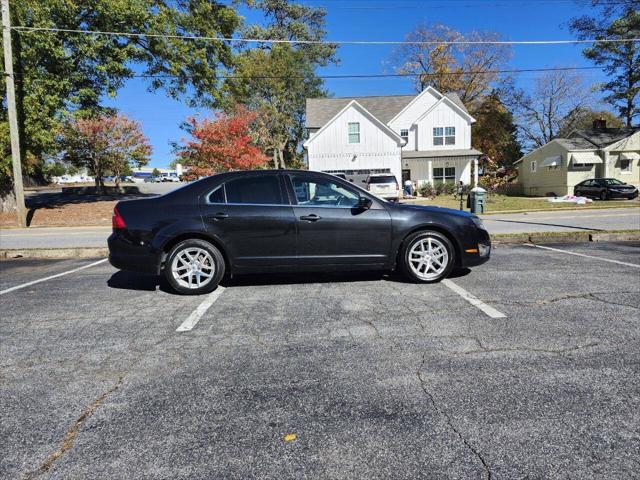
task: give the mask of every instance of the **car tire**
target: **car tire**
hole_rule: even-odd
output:
[[[419,231],[406,238],[401,249],[401,263],[403,272],[410,280],[420,283],[435,283],[447,277],[455,266],[455,250],[450,240],[441,233],[433,231]],[[438,260],[446,263],[437,264]]]
[[[225,272],[225,262],[220,250],[207,241],[199,239],[189,239],[180,242],[171,248],[166,258],[163,273],[171,288],[178,293],[186,295],[197,295],[211,292],[216,288],[223,277]]]
[[[607,191],[606,190],[602,190],[599,196],[600,200],[604,201],[608,199]]]

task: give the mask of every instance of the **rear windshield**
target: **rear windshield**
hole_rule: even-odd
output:
[[[390,175],[388,176],[375,176],[369,177],[369,182],[370,184],[393,183],[397,183],[397,182],[394,176]]]

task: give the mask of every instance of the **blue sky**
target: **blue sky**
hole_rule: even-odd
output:
[[[589,11],[574,0],[384,0],[377,1],[357,0],[309,0],[303,3],[324,7],[327,11],[327,38],[331,40],[400,40],[420,22],[442,23],[463,33],[470,30],[495,30],[508,40],[549,40],[574,39],[566,26],[570,18]],[[142,124],[144,132],[153,146],[151,166],[166,167],[173,158],[170,142],[180,140],[185,134],[178,126],[188,115],[209,113],[188,108],[179,102],[168,98],[161,92],[147,93],[147,83],[142,79],[131,79],[114,99],[106,99],[106,103],[117,108]],[[388,65],[393,46],[340,46],[338,53],[340,64],[318,70],[323,75],[392,73]],[[594,66],[581,56],[582,45],[549,45],[527,46],[514,46],[510,67],[516,69],[562,66]],[[328,79],[325,86],[334,96],[408,94],[414,92],[411,80],[402,78],[372,79]],[[515,76],[518,86],[527,89],[539,73],[521,73]],[[582,72],[586,84],[601,82],[605,78],[598,69]],[[251,22],[261,21],[259,15],[242,9],[241,13]]]

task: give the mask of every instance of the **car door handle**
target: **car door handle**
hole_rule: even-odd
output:
[[[311,222],[315,222],[321,219],[322,218],[318,215],[314,214],[310,214],[310,215],[301,216],[300,219],[303,220]]]
[[[215,220],[223,220],[229,217],[229,215],[223,212],[219,212],[211,215],[208,215],[207,218]]]

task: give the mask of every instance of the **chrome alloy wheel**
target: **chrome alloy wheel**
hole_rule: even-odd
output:
[[[178,253],[174,258],[171,266],[171,270],[174,280],[181,286],[190,289],[198,289],[208,284],[214,276],[215,270],[215,266],[214,261],[210,253],[201,248],[193,247],[188,247]]]
[[[421,279],[426,280],[433,280],[439,277],[447,268],[449,261],[449,255],[445,246],[438,238],[428,237],[419,240],[414,243],[410,249],[408,259],[410,268],[415,275]]]

